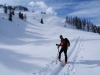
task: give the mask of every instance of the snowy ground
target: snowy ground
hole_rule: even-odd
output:
[[[27,17],[27,21],[26,22],[22,20],[19,19],[17,13],[13,17],[13,21],[11,22],[7,20],[8,15],[3,13],[3,12],[0,8],[0,75],[99,75],[100,73],[100,35],[89,32],[86,32],[74,29],[68,25],[67,26],[66,28],[64,27],[65,23],[64,24],[65,20],[52,15],[42,14],[36,13],[26,12]],[[61,35],[61,34],[65,37],[67,37],[70,41],[71,45],[68,49],[68,63],[66,66],[62,67],[61,64],[63,63],[56,62],[57,58],[58,50],[55,44],[60,42],[59,35]],[[44,22],[44,24],[40,24],[40,19],[43,18]],[[64,60],[64,56],[62,53],[62,60]],[[4,17],[4,19],[1,18]]]

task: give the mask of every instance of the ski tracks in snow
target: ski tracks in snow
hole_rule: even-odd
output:
[[[75,42],[73,46],[71,49],[70,48],[68,53],[68,60],[70,59],[71,56],[71,57],[75,49],[76,49],[75,55],[73,56],[72,63],[71,63],[68,61],[68,64],[64,66],[64,67],[61,65],[62,64],[62,62],[61,63],[58,63],[56,62],[57,58],[50,63],[46,65],[46,67],[44,67],[43,69],[36,73],[33,73],[33,75],[71,75],[75,73],[75,63],[78,56],[78,55],[82,49],[82,45],[83,45],[83,38],[79,36],[78,38],[74,38],[72,41],[75,41]],[[77,49],[76,48],[77,48]],[[63,61],[64,61],[64,60]],[[70,64],[69,63],[70,63]]]
[[[84,48],[84,41],[83,37],[80,37],[76,46],[75,45],[76,49],[73,50],[75,50],[74,54],[75,53],[72,57],[72,61],[70,62],[68,62],[70,63],[66,65],[63,69],[58,75],[75,75],[73,74],[77,73],[75,68],[76,62],[77,64],[77,59],[80,53]],[[69,58],[70,58],[70,57],[69,56]]]

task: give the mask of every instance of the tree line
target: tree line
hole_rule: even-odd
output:
[[[2,8],[6,7],[8,9],[18,10],[23,11],[29,11],[27,7],[21,6],[22,5],[14,6],[8,5],[8,7],[5,3],[5,5],[0,4],[0,8]]]
[[[90,31],[95,33],[99,33],[100,35],[100,26],[97,26],[89,21],[89,20],[77,18],[79,17],[75,16],[77,17],[71,17],[67,16],[65,22],[65,23],[69,23],[68,24],[73,26],[77,29],[85,30],[86,31]]]
[[[15,15],[14,11],[17,10],[24,11],[28,11],[28,8],[23,6],[6,6],[6,4],[4,5],[0,5],[0,8],[3,8],[4,10],[4,11],[5,14],[9,14],[8,20],[11,21],[12,21],[12,16]],[[19,15],[19,18],[26,21],[26,17],[27,19],[26,14],[24,16],[23,13],[19,12],[18,17]]]

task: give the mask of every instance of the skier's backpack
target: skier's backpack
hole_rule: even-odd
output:
[[[68,39],[66,37],[65,39],[66,44],[67,42],[67,47],[70,47],[70,43]]]

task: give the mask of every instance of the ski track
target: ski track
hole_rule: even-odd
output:
[[[65,68],[62,66],[62,63],[58,64],[60,65],[49,75],[59,75],[59,74],[62,70],[63,69]],[[78,37],[74,45],[68,54],[68,59],[70,57],[74,50],[80,38],[81,37]],[[63,61],[64,61],[64,60],[63,59]]]
[[[78,56],[80,52],[84,49],[84,39],[81,37],[79,40],[78,44],[76,45],[78,45],[76,50],[77,50],[75,53],[75,54],[72,59],[72,62],[66,65],[63,69],[58,75],[75,75],[73,74],[77,73],[75,67],[75,66],[77,63],[76,64]]]
[[[73,71],[74,70],[74,66],[76,66],[74,65],[75,64],[76,59],[78,55],[77,54],[80,53],[81,50],[80,49],[76,52],[76,55],[74,56],[74,58],[73,58],[73,63],[72,64],[67,64],[66,66],[63,67],[61,64],[63,63],[63,62],[60,63],[57,62],[57,58],[56,58],[50,63],[46,65],[46,67],[43,68],[43,69],[36,73],[32,73],[33,75],[70,75],[70,71]],[[76,46],[81,44],[81,39],[80,39],[81,37],[79,36],[79,37],[72,39],[71,41],[77,40],[75,41],[75,43],[69,52],[68,52],[68,60],[74,51],[74,50],[76,48]],[[65,73],[66,71],[69,71],[67,73]],[[80,46],[78,48],[80,48]],[[63,59],[64,62],[64,59]],[[63,70],[66,70],[66,71]],[[78,42],[79,42],[79,43]],[[67,70],[66,69],[67,69]],[[64,71],[64,72],[63,71]]]

